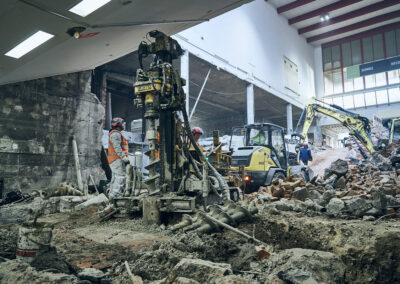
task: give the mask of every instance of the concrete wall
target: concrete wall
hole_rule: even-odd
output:
[[[73,154],[71,144],[71,137],[74,133],[77,140],[83,180],[85,184],[90,172],[96,180],[103,174],[100,167],[100,153],[102,128],[102,120],[104,116],[104,109],[99,102],[96,96],[90,92],[91,71],[86,71],[0,86],[0,179],[4,180],[5,192],[20,189],[24,192],[43,187],[53,187],[64,181],[76,182]]]
[[[315,95],[314,70],[314,48],[306,42],[304,38],[299,36],[296,29],[289,26],[286,19],[278,15],[275,8],[263,0],[256,0],[206,22],[179,33],[177,37],[185,48],[189,47],[189,51],[200,54],[202,50],[220,60],[227,62],[228,68],[246,73],[250,81],[266,83],[258,86],[266,86],[265,90],[294,104],[300,106],[309,98]],[[299,95],[285,88],[284,55],[298,66],[299,72]],[[218,67],[218,59],[214,62]]]

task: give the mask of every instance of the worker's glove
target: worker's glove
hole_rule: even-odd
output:
[[[130,162],[128,156],[124,156],[122,159],[122,160],[125,164],[129,164]]]

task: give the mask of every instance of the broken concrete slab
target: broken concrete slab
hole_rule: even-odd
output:
[[[318,283],[344,283],[345,266],[340,258],[335,254],[328,252],[297,248],[287,249],[273,255],[265,261],[265,272],[270,278],[274,275],[278,276],[281,280],[287,281],[291,283],[315,283],[314,280]],[[308,278],[310,282],[301,282],[304,281],[308,281]]]
[[[227,275],[229,276],[225,276],[217,278],[210,283],[211,284],[231,284],[235,283],[246,284],[258,284],[259,282],[251,280],[246,279],[242,277],[235,275]]]
[[[184,258],[175,266],[167,277],[165,282],[166,284],[173,283],[174,280],[179,277],[183,277],[196,280],[201,283],[210,283],[213,279],[221,277],[227,275],[232,274],[231,265],[224,263],[216,263],[209,261],[198,259],[192,259]]]
[[[78,274],[79,279],[83,280],[87,280],[91,282],[92,283],[100,283],[101,280],[105,275],[101,270],[93,268],[85,268],[80,272]]]
[[[296,187],[293,192],[293,197],[299,200],[304,201],[308,198],[309,194],[308,195],[308,191],[306,187]]]
[[[368,202],[368,201],[361,197],[355,197],[346,202],[346,207],[350,214],[355,216],[360,217],[367,211],[372,208],[372,204]]]
[[[31,202],[24,202],[6,205],[0,207],[0,225],[8,224],[19,223],[25,222],[33,218],[35,212],[43,207],[46,202],[42,199],[38,197]]]
[[[108,203],[108,199],[103,193],[90,199],[74,207],[76,211],[82,210],[91,206],[101,205],[105,205]]]

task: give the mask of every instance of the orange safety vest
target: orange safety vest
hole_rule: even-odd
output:
[[[128,153],[129,148],[127,140],[125,138],[120,131],[116,130],[112,130],[108,135],[109,139],[108,140],[108,163],[110,164],[117,159],[119,159],[120,158],[116,152],[112,142],[111,143],[110,137],[112,133],[117,132],[120,134],[122,139],[121,144],[122,152],[124,153]]]

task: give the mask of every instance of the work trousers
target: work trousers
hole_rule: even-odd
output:
[[[112,173],[112,177],[110,185],[109,198],[109,199],[113,199],[113,198],[122,196],[123,193],[125,188],[126,174],[125,163],[121,160],[123,159],[117,159],[111,163],[110,166]]]

